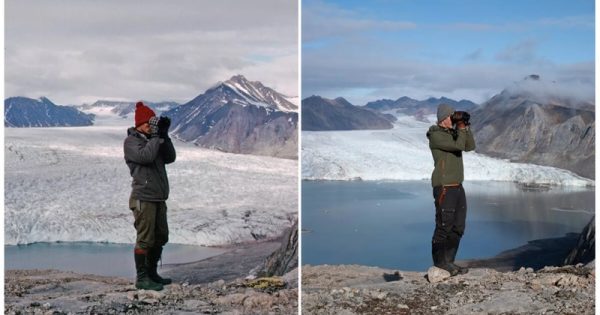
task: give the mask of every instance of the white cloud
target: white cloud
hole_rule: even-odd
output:
[[[298,52],[297,43],[297,2],[271,0],[243,1],[194,1],[186,0],[177,2],[151,1],[140,2],[63,0],[59,2],[10,0],[6,2],[5,57],[6,96],[21,96],[38,97],[43,95],[58,103],[71,103],[92,102],[99,98],[131,100],[139,99],[188,101],[219,80],[225,80],[235,74],[244,74],[251,80],[257,80],[285,94],[297,95]]]
[[[547,77],[541,76],[536,80],[531,79],[521,80],[513,83],[506,88],[511,94],[520,94],[524,92],[530,93],[535,97],[534,100],[540,102],[548,102],[554,100],[567,100],[577,105],[578,102],[583,102],[594,103],[594,91],[589,89],[592,82],[581,81],[573,78],[568,74],[563,73],[558,76],[552,75]]]
[[[366,17],[360,12],[346,10],[333,5],[320,2],[314,2],[309,5],[302,6],[302,15],[305,17],[302,22],[302,31],[303,41],[305,42],[327,37],[333,37],[349,35],[355,35],[356,33],[370,31],[398,31],[417,28],[416,24],[410,21],[406,21],[384,20]]]
[[[574,83],[573,92],[583,99],[594,99],[594,61],[586,59],[569,62],[554,59],[540,48],[548,39],[533,32],[529,38],[521,39],[523,35],[513,36],[511,32],[519,35],[524,31],[546,29],[589,28],[590,16],[582,16],[489,24],[468,22],[419,24],[417,28],[410,30],[417,25],[407,21],[405,25],[396,25],[395,31],[402,30],[402,33],[383,36],[373,36],[368,31],[385,30],[380,21],[369,22],[369,13],[347,10],[320,2],[311,1],[309,6],[303,9],[303,44],[307,44],[302,56],[302,77],[303,97],[318,95],[331,98],[343,96],[356,105],[379,99],[406,96],[420,99],[444,96],[456,99],[468,99],[478,103],[486,101],[506,87],[530,74],[538,74],[569,86]],[[488,33],[491,38],[501,33],[501,39],[480,42],[476,40],[466,43],[463,39],[465,32],[480,32],[474,38],[480,38]],[[432,31],[445,30],[449,39],[456,38],[460,40],[439,43],[426,37]],[[500,48],[494,45],[513,38],[517,41]]]
[[[361,105],[369,101],[384,98],[394,99],[404,96],[420,99],[444,96],[456,99],[467,99],[479,103],[485,101],[505,88],[531,74],[538,74],[543,78],[573,88],[569,95],[578,95],[579,99],[594,100],[594,61],[569,64],[556,64],[548,62],[535,62],[524,64],[511,63],[495,64],[480,63],[460,64],[450,64],[427,62],[403,58],[391,58],[382,54],[368,58],[373,62],[366,62],[360,54],[344,53],[330,54],[326,51],[313,51],[303,55],[303,97],[315,94],[331,98],[342,96],[347,97],[350,102]],[[337,46],[333,51],[344,52],[344,48]],[[353,90],[368,91],[368,93],[352,93]],[[342,90],[346,94],[340,94]]]

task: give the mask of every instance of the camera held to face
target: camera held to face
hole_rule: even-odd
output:
[[[470,125],[469,119],[470,121],[470,115],[468,112],[462,111],[455,111],[451,116],[451,120],[453,124],[458,124],[459,122],[463,122],[466,126]]]

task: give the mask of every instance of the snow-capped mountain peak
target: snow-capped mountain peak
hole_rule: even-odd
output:
[[[298,119],[297,106],[291,103],[281,94],[265,86],[261,82],[248,80],[243,76],[237,75],[215,85],[189,102],[165,113],[172,119],[171,135],[180,140],[193,142],[198,145],[227,152],[256,154],[292,158],[297,158],[297,123]]]
[[[290,111],[294,112],[298,110],[298,106],[287,100],[286,96],[270,88],[265,86],[260,81],[249,81],[242,75],[235,75],[228,80],[220,83],[220,86],[224,86],[229,88],[239,96],[239,101],[253,105],[276,109],[281,111],[290,112]]]

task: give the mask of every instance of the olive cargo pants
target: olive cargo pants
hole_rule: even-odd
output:
[[[134,226],[137,232],[135,249],[141,249],[148,250],[154,247],[163,247],[168,241],[168,235],[169,233],[167,221],[167,207],[165,202],[154,202],[138,200],[130,198],[129,203],[129,207],[132,211],[135,219]]]

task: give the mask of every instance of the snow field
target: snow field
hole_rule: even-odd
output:
[[[400,116],[393,129],[385,130],[325,131],[310,132],[302,131],[302,178],[309,180],[430,180],[434,165],[426,134],[432,123],[416,121],[413,117]],[[579,176],[569,171],[556,168],[522,163],[514,163],[472,152],[467,152],[462,154],[465,167],[465,180],[475,181],[484,180],[577,186],[594,186],[594,181]]]
[[[123,157],[123,143],[128,125],[121,118],[99,117],[100,125],[88,127],[43,128],[5,128],[5,244],[10,245],[38,242],[77,241],[128,243],[136,242],[132,214],[128,207],[131,179]],[[215,246],[250,241],[260,238],[278,236],[297,215],[297,161],[258,156],[230,154],[200,148],[174,140],[178,156],[176,162],[167,166],[172,194],[167,202],[171,243]]]

